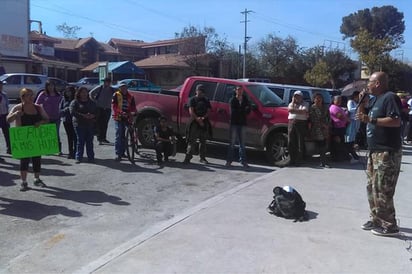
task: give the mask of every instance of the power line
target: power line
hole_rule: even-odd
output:
[[[108,28],[130,34],[134,36],[137,36],[139,31],[139,35],[144,34],[149,37],[155,37],[147,33],[138,30],[130,31],[130,26],[124,26],[116,24],[110,23],[108,23],[102,20],[98,20],[90,17],[77,14],[74,13],[68,10],[64,11],[65,9],[61,7],[54,5],[54,6],[58,8],[48,7],[47,7],[36,4],[30,4],[33,6],[43,9],[55,12],[61,14],[67,15],[72,17],[81,19],[92,22],[102,25],[106,26]]]

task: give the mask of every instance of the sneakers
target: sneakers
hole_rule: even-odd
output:
[[[37,178],[34,180],[34,185],[38,187],[46,187],[46,185],[41,179]]]
[[[192,158],[192,156],[190,155],[186,155],[184,160],[183,163],[186,164],[190,163],[190,161]]]
[[[371,230],[378,227],[379,226],[375,225],[372,221],[368,221],[360,227],[364,230]]]
[[[399,235],[399,229],[396,227],[390,227],[386,228],[380,227],[376,227],[371,230],[371,231],[374,235],[381,236],[395,236]]]
[[[249,165],[245,162],[241,164],[243,165],[242,166],[245,168],[249,168]]]
[[[23,192],[30,190],[30,188],[28,186],[27,182],[22,182],[21,184],[20,191]]]
[[[101,141],[101,143],[106,144],[111,144],[109,143],[111,142],[106,139],[105,139]]]
[[[233,163],[229,161],[228,160],[225,164],[226,167],[230,167],[232,164]]]
[[[201,163],[206,164],[210,163],[205,159],[207,158],[202,158],[198,161]]]
[[[327,164],[322,163],[321,162],[320,167],[325,168],[331,168],[331,166]]]
[[[115,157],[115,161],[120,162],[122,158],[120,155],[118,155]]]

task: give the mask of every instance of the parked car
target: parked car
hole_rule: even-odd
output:
[[[53,83],[54,83],[56,90],[61,93],[62,92],[63,92],[68,84],[68,82],[63,80],[59,78],[53,77],[48,77],[48,80]]]
[[[246,138],[245,142],[247,146],[265,152],[269,163],[281,166],[287,164],[288,159],[287,141],[288,111],[282,100],[274,93],[265,86],[256,83],[240,81],[229,79],[195,76],[186,79],[179,91],[163,90],[159,92],[151,92],[129,91],[135,98],[138,114],[136,121],[140,141],[143,146],[153,146],[153,128],[157,123],[158,117],[163,116],[168,117],[170,123],[179,137],[183,139],[186,132],[186,127],[190,121],[189,106],[188,108],[189,98],[195,95],[196,86],[201,83],[205,88],[206,95],[210,100],[212,107],[209,118],[213,128],[213,137],[210,141],[229,143],[230,111],[229,101],[235,91],[235,86],[242,86],[252,105],[252,110],[247,119]]]
[[[85,86],[88,90],[94,89],[93,88],[100,84],[100,81],[98,77],[84,77],[75,82],[71,82],[68,84],[77,87]]]
[[[327,89],[308,86],[290,85],[285,84],[269,83],[258,83],[265,86],[281,98],[286,105],[292,101],[293,93],[299,89],[303,94],[303,100],[311,105],[313,101],[314,94],[319,93],[321,94],[324,100],[324,104],[329,105],[331,104],[331,97],[332,97],[330,93]]]
[[[9,99],[15,99],[19,101],[20,97],[19,93],[22,88],[29,88],[33,90],[36,96],[37,93],[45,88],[45,84],[47,80],[47,76],[38,74],[18,73],[10,73],[6,74],[0,75],[0,79],[3,83],[3,90],[6,92]]]
[[[128,90],[137,91],[155,91],[159,92],[161,91],[161,87],[156,85],[149,81],[144,79],[122,79],[124,80],[120,80],[114,87],[118,86],[121,84],[125,84],[128,86]]]

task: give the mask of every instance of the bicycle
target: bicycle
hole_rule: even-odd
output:
[[[133,115],[129,116],[122,117],[126,123],[125,135],[123,136],[125,145],[126,145],[126,155],[129,161],[133,164],[135,163],[135,155],[138,154],[138,136],[137,127],[134,126],[134,122],[136,118],[136,115],[132,114]]]

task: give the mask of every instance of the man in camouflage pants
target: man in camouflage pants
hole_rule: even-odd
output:
[[[392,92],[388,92],[388,77],[386,73],[382,72],[375,72],[370,77],[368,84],[368,90],[374,97],[370,99],[366,93],[361,96],[366,96],[360,106],[356,117],[363,122],[367,124],[367,139],[369,151],[367,169],[367,193],[370,209],[371,220],[362,225],[362,229],[367,230],[371,230],[373,234],[380,236],[395,236],[399,234],[399,229],[396,222],[393,198],[400,170],[402,154],[401,134],[400,129],[401,118],[400,117],[401,103],[398,97]],[[365,110],[369,111],[367,116]]]

